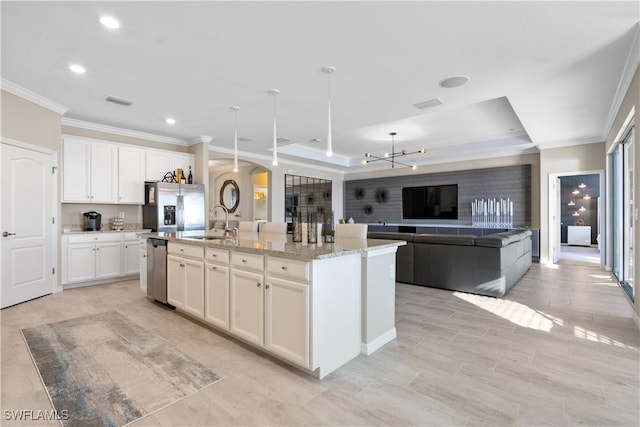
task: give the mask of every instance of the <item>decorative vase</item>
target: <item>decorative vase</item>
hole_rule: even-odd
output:
[[[324,242],[329,243],[334,243],[334,215],[333,210],[332,212],[325,214],[324,220],[323,231]]]
[[[307,239],[308,243],[317,243],[317,227],[316,214],[313,212],[308,212],[307,217]]]
[[[292,213],[292,242],[302,242],[303,238],[302,237],[303,232],[302,228],[301,213],[296,210]]]

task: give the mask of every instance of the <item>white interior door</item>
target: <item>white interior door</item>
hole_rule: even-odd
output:
[[[559,177],[551,177],[551,188],[549,201],[550,221],[549,225],[551,246],[552,261],[555,265],[560,259],[561,253],[561,236],[560,229],[561,225],[560,221],[561,217],[560,207],[561,197],[561,183]]]
[[[1,150],[1,190],[0,226],[1,276],[0,309],[53,292],[54,288],[54,235],[53,231],[54,155],[40,152],[8,144],[3,142]]]

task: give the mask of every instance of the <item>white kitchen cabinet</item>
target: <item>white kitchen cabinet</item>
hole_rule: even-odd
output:
[[[229,267],[226,266],[207,263],[205,267],[205,321],[221,328],[225,329],[229,329]]]
[[[139,280],[141,289],[146,291],[147,287],[147,244],[146,239],[142,239],[139,248],[139,264],[140,276]]]
[[[172,171],[169,158],[169,152],[157,150],[146,150],[146,170],[145,179],[149,181],[161,181],[167,172]]]
[[[67,236],[63,241],[63,269],[62,280],[63,284],[81,282],[87,282],[122,276],[122,255],[121,248],[122,236],[116,233],[110,234],[89,233]]]
[[[232,268],[230,275],[230,331],[240,337],[252,343],[263,346],[264,342],[264,303],[263,284],[264,278],[263,274],[259,273]]]
[[[225,250],[211,248],[207,248],[205,252],[205,321],[226,330],[229,329],[229,252]]]
[[[305,367],[309,368],[309,283],[297,282],[276,277],[269,277],[265,286],[265,347],[270,351],[292,362]]]
[[[69,138],[65,138],[63,148],[63,202],[104,203],[117,203],[117,146],[112,144]]]
[[[168,246],[167,269],[167,302],[172,305],[183,310],[192,315],[204,320],[204,271],[203,248],[194,246],[175,244],[170,241]]]
[[[123,275],[129,275],[138,274],[141,272],[140,267],[140,254],[141,242],[137,233],[125,233],[122,250],[123,258]]]
[[[161,181],[167,172],[173,172],[180,168],[182,168],[185,174],[188,174],[189,166],[193,167],[194,161],[194,157],[192,154],[168,151],[164,150],[146,150],[146,171],[145,178],[149,181]]]
[[[127,203],[144,204],[145,157],[145,150],[127,146],[118,146],[118,203]]]
[[[96,268],[96,279],[102,279],[122,276],[121,275],[122,266],[121,259],[122,254],[120,242],[107,242],[103,243],[95,243],[96,258],[95,262]]]
[[[173,171],[179,169],[180,167],[183,171],[185,178],[188,174],[190,165],[193,168],[194,159],[193,155],[185,153],[171,152],[169,161],[170,163],[170,170]],[[192,170],[193,175],[193,169]]]

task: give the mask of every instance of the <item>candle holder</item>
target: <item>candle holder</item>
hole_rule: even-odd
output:
[[[308,212],[307,217],[307,242],[311,244],[312,243],[317,243],[317,223],[316,216],[315,212]]]
[[[302,242],[302,225],[301,212],[297,211],[295,208],[292,214],[292,242]]]
[[[334,236],[334,215],[333,210],[331,213],[327,213],[324,217],[323,233],[324,243],[333,243],[335,239]]]
[[[498,199],[495,198],[491,199],[475,199],[471,204],[472,226],[488,228],[513,228],[513,223],[514,203],[509,198],[505,199],[502,198]]]

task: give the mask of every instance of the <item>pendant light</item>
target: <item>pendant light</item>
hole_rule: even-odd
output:
[[[277,115],[276,100],[276,96],[281,92],[277,89],[272,89],[268,92],[273,95],[274,99],[274,108],[273,131],[273,157],[272,166],[278,166],[277,153]]]
[[[328,76],[328,124],[327,143],[327,147],[326,156],[330,157],[333,155],[332,148],[332,138],[331,115],[331,74],[336,71],[336,68],[332,66],[327,66],[322,69]]]
[[[233,172],[237,173],[238,171],[238,131],[237,114],[241,107],[237,106],[233,106],[229,108],[234,112],[234,163]]]

